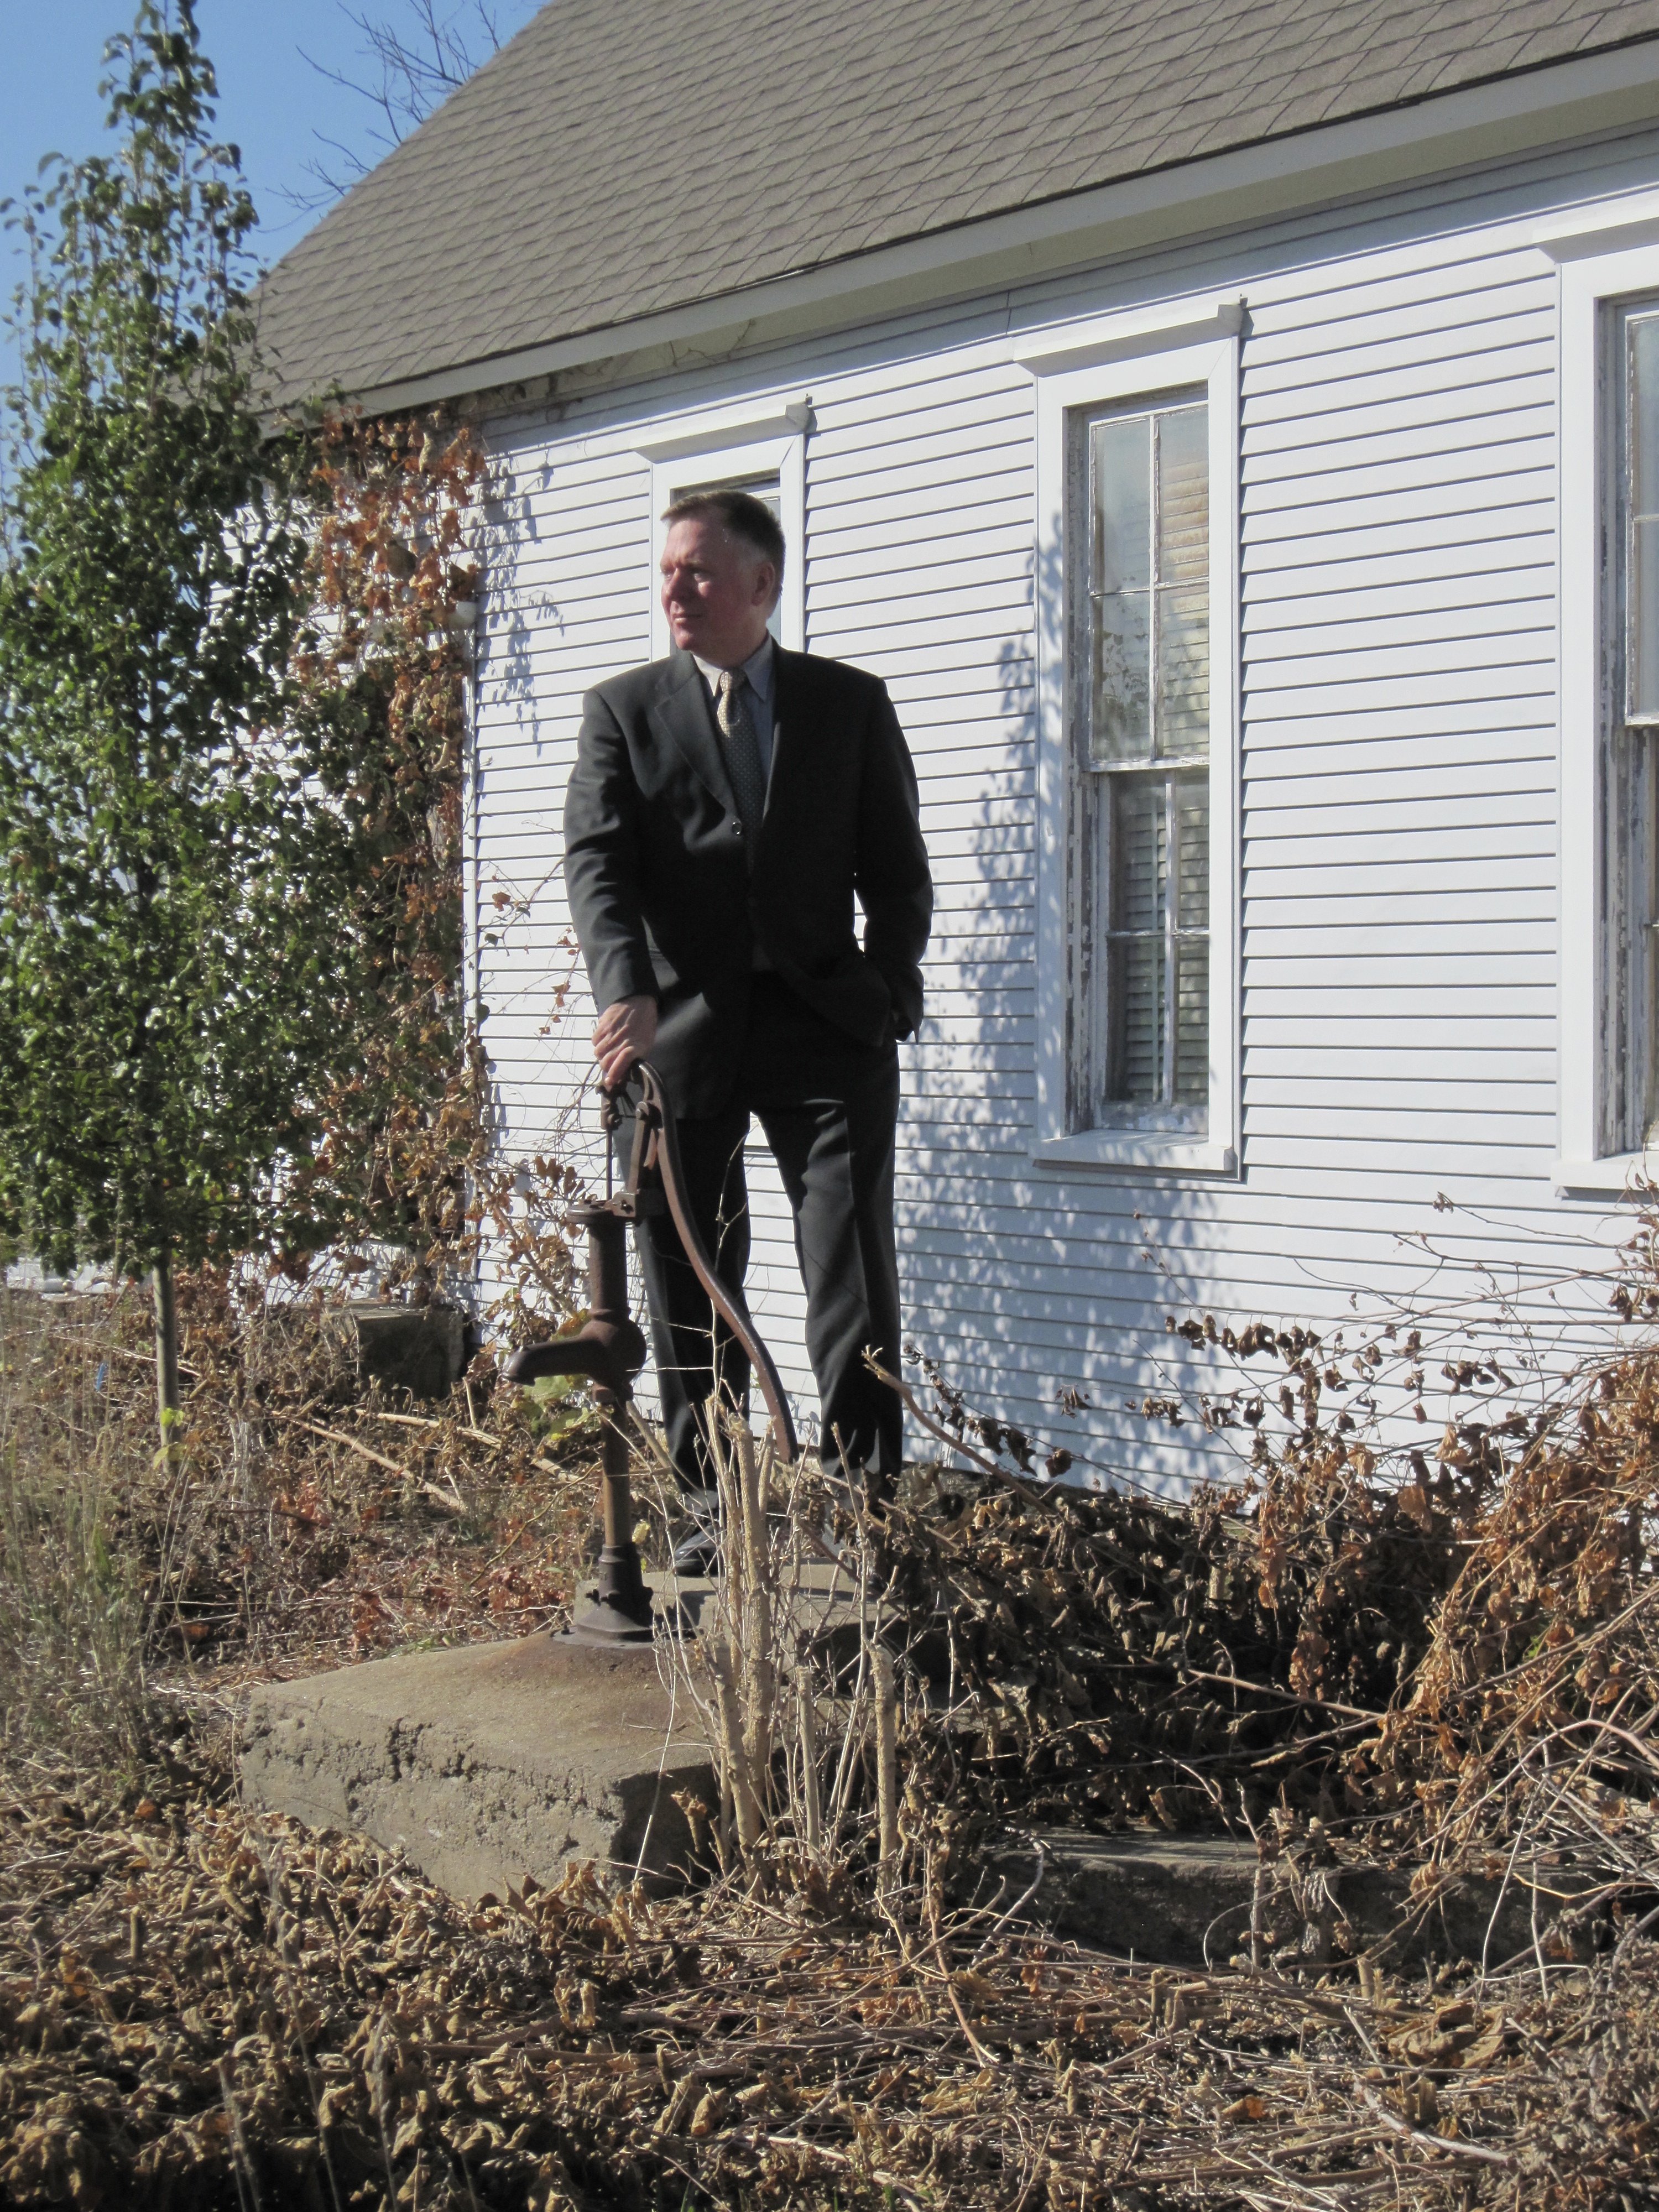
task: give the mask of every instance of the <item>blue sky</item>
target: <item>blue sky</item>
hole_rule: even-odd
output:
[[[379,71],[356,54],[362,40],[337,0],[198,0],[198,16],[205,50],[216,64],[220,88],[218,125],[222,136],[241,146],[244,166],[261,218],[260,252],[267,261],[278,258],[318,216],[299,214],[281,198],[282,189],[307,189],[306,164],[320,154],[316,133],[347,143],[371,160],[378,116],[367,101],[318,75],[304,55],[368,82]],[[100,149],[104,112],[96,94],[104,40],[131,26],[137,0],[0,0],[0,199],[16,195],[34,177],[41,155],[52,151],[76,157]],[[495,10],[503,40],[536,12],[537,0],[500,0]],[[411,21],[408,0],[355,0],[356,11],[402,25]],[[21,270],[13,243],[0,244],[0,295],[8,306]]]

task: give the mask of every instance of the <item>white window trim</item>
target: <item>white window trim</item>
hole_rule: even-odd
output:
[[[649,465],[652,526],[650,650],[653,659],[665,657],[672,647],[658,587],[658,568],[667,532],[660,518],[677,489],[687,484],[687,463],[695,459],[696,481],[776,475],[780,487],[781,519],[787,550],[779,612],[781,642],[790,650],[805,651],[805,444],[811,418],[810,399],[775,404],[744,416],[729,411],[688,418],[635,443],[634,449]]]
[[[1237,336],[1242,328],[1246,303],[1241,296],[1200,295],[1020,336],[1011,343],[1010,357],[1039,379],[1113,362],[1145,359],[1148,355]]]
[[[1553,261],[1565,264],[1659,241],[1659,193],[1639,191],[1547,218],[1534,227],[1533,241]]]
[[[1582,250],[1596,233],[1590,225],[1539,241],[1561,264],[1558,470],[1560,872],[1561,876],[1557,1188],[1565,1191],[1622,1192],[1650,1163],[1642,1152],[1597,1156],[1601,1095],[1607,1066],[1601,1029],[1607,983],[1600,917],[1603,892],[1598,830],[1604,729],[1612,708],[1605,673],[1602,547],[1605,429],[1599,354],[1603,304],[1628,295],[1659,292],[1659,244],[1643,244],[1598,253]]]
[[[1240,301],[1175,302],[1161,313],[1107,319],[1015,350],[1036,382],[1038,757],[1038,871],[1036,1102],[1031,1158],[1036,1164],[1066,1170],[1138,1170],[1230,1175],[1238,1172],[1239,1015],[1238,338]],[[1070,410],[1202,386],[1208,404],[1211,517],[1211,914],[1210,1051],[1206,1133],[1202,1139],[1153,1130],[1103,1129],[1074,1134],[1066,1128],[1065,1022],[1072,920],[1068,859],[1071,757],[1066,692],[1067,593],[1065,499],[1066,419]]]

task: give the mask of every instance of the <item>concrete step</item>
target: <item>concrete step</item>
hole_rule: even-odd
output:
[[[602,1650],[542,1632],[524,1640],[401,1655],[250,1692],[240,1766],[247,1801],[317,1825],[351,1830],[404,1851],[428,1878],[464,1898],[495,1893],[529,1874],[544,1886],[560,1879],[569,1859],[592,1860],[608,1877],[665,1888],[688,1878],[692,1836],[673,1795],[689,1789],[713,1809],[720,1801],[701,1718],[683,1686],[671,1695],[672,1662],[663,1643]],[[792,1631],[856,1634],[856,1601],[846,1578],[813,1563],[785,1596]],[[651,1580],[659,1614],[679,1613],[690,1633],[711,1614],[713,1583],[668,1576]]]
[[[1043,1882],[1030,1909],[1060,1936],[1125,1956],[1182,1966],[1221,1966],[1246,1950],[1258,1860],[1253,1843],[1210,1835],[1091,1834],[1058,1829],[1033,1836],[1047,1863]],[[1388,1969],[1466,1959],[1495,1968],[1532,1948],[1531,1897],[1525,1887],[1478,1877],[1460,1879],[1425,1908],[1413,1903],[1412,1865],[1329,1866],[1322,1870],[1333,1902],[1353,1934],[1349,1953],[1370,1952]],[[1289,1895],[1282,1862],[1269,1867],[1265,1920],[1280,1950],[1299,1942],[1304,1924]],[[1017,1897],[1036,1872],[1036,1851],[1028,1848],[1000,1856],[994,1861]],[[1540,1914],[1540,1927],[1554,1917],[1554,1905]]]
[[[719,1797],[701,1719],[684,1686],[672,1694],[668,1654],[659,1645],[598,1649],[543,1632],[520,1641],[403,1655],[250,1692],[240,1767],[247,1801],[319,1826],[356,1831],[404,1852],[428,1877],[459,1896],[500,1895],[528,1874],[544,1885],[557,1881],[570,1860],[591,1860],[610,1879],[666,1889],[689,1879],[692,1837],[674,1794],[689,1790],[713,1809]],[[1060,1936],[1107,1951],[1174,1966],[1222,1965],[1246,1948],[1258,1859],[1253,1844],[1220,1835],[1088,1834],[1057,1829],[988,1845],[981,1863],[1003,1881],[1005,1903],[1021,1895],[1042,1863],[1042,1879],[1026,1911]],[[1531,1899],[1524,1887],[1463,1879],[1427,1909],[1413,1911],[1410,1866],[1330,1867],[1322,1871],[1337,1912],[1352,1931],[1351,1948],[1370,1951],[1389,1967],[1464,1958],[1498,1966],[1532,1947]],[[840,1633],[856,1607],[830,1578],[794,1595],[803,1626]],[[1265,1918],[1279,1949],[1298,1942],[1304,1925],[1285,1889],[1282,1867],[1269,1884]],[[710,1585],[684,1583],[660,1587],[659,1599],[706,1611]]]
[[[425,1875],[459,1897],[500,1894],[529,1874],[545,1887],[557,1881],[570,1860],[592,1860],[609,1878],[631,1882],[637,1870],[651,1887],[677,1887],[690,1864],[690,1831],[673,1795],[690,1789],[713,1808],[720,1802],[699,1718],[684,1692],[672,1698],[651,1646],[596,1650],[544,1632],[521,1640],[403,1655],[297,1680],[262,1686],[249,1694],[240,1765],[246,1800],[314,1825],[357,1832],[405,1853]]]

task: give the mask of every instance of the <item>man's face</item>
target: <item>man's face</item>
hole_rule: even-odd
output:
[[[762,643],[777,589],[777,575],[772,563],[752,545],[727,529],[717,515],[706,513],[672,524],[661,560],[662,601],[674,644],[717,665],[735,667],[751,656]]]

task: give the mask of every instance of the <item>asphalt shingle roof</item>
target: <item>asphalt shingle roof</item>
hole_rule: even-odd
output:
[[[551,0],[524,30],[326,216],[276,266],[261,289],[266,357],[288,393],[330,384],[362,392],[597,330],[988,216],[1659,33],[1659,0]]]

